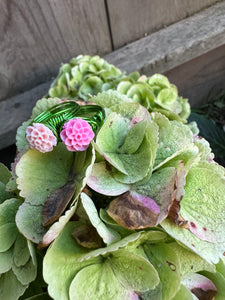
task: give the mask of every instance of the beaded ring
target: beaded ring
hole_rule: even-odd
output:
[[[105,116],[103,108],[97,105],[83,105],[81,106],[74,101],[65,101],[54,106],[44,111],[34,118],[26,130],[26,138],[31,148],[39,151],[45,153],[53,150],[53,146],[55,146],[61,141],[66,144],[68,151],[82,151],[86,150],[97,132],[103,124]]]

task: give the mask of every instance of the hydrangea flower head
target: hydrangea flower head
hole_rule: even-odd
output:
[[[57,142],[57,138],[49,128],[43,124],[39,123],[33,123],[33,125],[32,126],[28,126],[26,130],[26,138],[30,146],[30,148],[35,149],[43,153],[52,151],[53,150],[53,146],[56,146]]]
[[[91,126],[90,126],[88,122],[80,118],[75,118],[77,119],[72,119],[65,123],[63,127],[63,129],[60,134],[60,136],[62,140],[66,145],[68,150],[71,151],[83,151],[87,149],[91,141],[94,137],[94,133]]]

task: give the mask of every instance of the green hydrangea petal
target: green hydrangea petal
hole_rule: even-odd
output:
[[[43,204],[46,198],[50,192],[62,186],[67,182],[69,173],[73,160],[73,156],[72,152],[68,151],[63,143],[59,143],[57,147],[51,152],[46,153],[42,153],[35,150],[28,150],[21,158],[18,163],[16,167],[17,180],[18,188],[20,191],[20,196],[24,197],[26,202],[33,203],[31,204],[38,205]]]
[[[164,116],[156,112],[153,119],[159,127],[159,146],[157,150],[155,163],[155,167],[167,159],[174,156],[174,154],[189,146],[193,143],[193,136],[192,132],[189,127],[179,122],[175,121],[170,121]]]
[[[83,255],[79,258],[79,261],[87,260],[93,257],[97,257],[109,253],[116,251],[121,248],[126,246],[130,243],[138,239],[141,233],[142,232],[135,232],[114,243],[106,247],[97,249]]]
[[[22,285],[21,283],[17,278],[15,274],[14,274],[12,270],[11,270],[8,272],[0,275],[0,292],[1,300],[14,300],[19,299],[20,296],[23,295],[24,291],[26,290],[28,286],[26,285]]]
[[[102,238],[104,242],[104,243],[108,245],[117,241],[121,238],[119,234],[115,231],[104,224],[99,217],[98,214],[97,210],[93,202],[90,197],[88,197],[85,193],[81,193],[81,202],[88,216],[91,223],[96,229],[98,233]]]
[[[72,281],[75,275],[82,269],[86,266],[99,263],[100,258],[93,258],[87,261],[79,262],[79,258],[83,255],[90,251],[83,247],[78,245],[75,240],[72,236],[72,234],[76,227],[80,226],[80,222],[68,222],[61,233],[52,244],[48,250],[44,258],[43,265],[43,273],[44,279],[48,284],[48,290],[49,294],[53,299],[58,300],[69,300],[69,288]]]
[[[195,295],[191,293],[191,291],[182,284],[181,284],[180,288],[176,295],[171,299],[174,300],[198,300],[198,299]]]
[[[179,259],[176,254],[170,246],[164,243],[157,243],[155,244],[144,244],[144,249],[150,261],[158,272],[160,280],[162,284],[162,300],[168,300],[173,298],[179,289],[179,285],[181,277],[180,268],[180,264]]]
[[[112,175],[112,174],[107,168],[106,162],[102,161],[104,162],[95,163],[93,166],[91,175],[88,179],[87,183],[91,188],[99,193],[110,196],[114,196],[119,195],[129,190],[129,185],[125,184],[122,183],[116,180]]]
[[[202,168],[201,165],[193,166],[189,172],[186,179],[185,194],[181,202],[181,208],[180,213],[183,218],[188,221],[191,232],[201,239],[204,240],[215,243],[220,242],[225,242],[224,228],[225,226],[225,212],[224,208],[225,198],[225,177],[215,172],[214,171],[214,165],[205,162],[206,168]]]
[[[126,289],[129,289],[137,291],[142,292],[153,289],[158,285],[159,281],[159,277],[157,271],[149,261],[140,256],[122,249],[121,249],[113,253],[112,257],[109,256],[110,263],[116,277]],[[132,265],[131,263],[132,260]]]
[[[25,265],[18,267],[14,264],[12,266],[13,273],[15,274],[17,278],[23,285],[27,285],[28,284],[36,278],[37,273],[37,269],[35,265],[33,263],[32,259],[30,258],[28,262]]]
[[[118,91],[111,90],[97,94],[97,96],[93,96],[91,99],[90,97],[90,101],[99,105],[104,108],[109,108],[117,104],[119,104],[125,102],[132,102],[132,100],[124,95],[121,95]]]
[[[11,173],[8,169],[4,164],[0,163],[0,182],[1,182],[6,185],[9,180],[11,177]]]
[[[12,266],[13,260],[13,247],[11,247],[11,248],[4,252],[0,252],[0,274],[4,273],[10,270]]]
[[[183,247],[177,243],[175,242],[174,242],[170,244],[170,246],[179,258],[181,267],[181,273],[182,277],[189,274],[194,273],[205,270],[211,272],[215,272],[216,270],[215,265],[210,263],[203,259],[198,255],[191,251]]]
[[[200,273],[202,274],[202,275],[207,277],[207,278],[211,280],[216,287],[217,289],[217,293],[215,297],[215,300],[221,300],[225,299],[225,288],[224,290],[225,282],[225,277],[220,273],[219,272],[213,273],[205,271]]]
[[[160,224],[165,230],[165,231],[179,242],[180,242],[189,248],[189,249],[197,254],[208,262],[211,263],[215,264],[219,262],[219,259],[223,257],[223,255],[225,247],[225,243],[223,242],[212,243],[207,241],[201,240],[193,234],[193,233],[186,229],[178,226],[171,222],[167,219],[166,219]]]
[[[16,215],[16,223],[19,229],[27,239],[31,240],[36,243],[40,242],[42,239],[47,230],[43,225],[42,222],[43,222],[42,217],[42,212],[43,206],[41,205],[32,205],[29,203],[24,202],[20,207]]]
[[[25,265],[28,261],[30,257],[30,252],[28,247],[26,238],[23,235],[19,234],[16,239],[13,251],[13,260],[14,264],[18,267]],[[21,254],[22,252],[22,256]]]
[[[119,282],[113,272],[109,263],[105,262],[107,263],[101,264],[95,264],[87,267],[78,272],[78,273],[73,280],[70,286],[69,295],[71,300],[81,300],[79,299],[88,300],[97,300],[95,299],[104,300],[112,300],[129,299],[127,296],[128,292],[124,288]]]

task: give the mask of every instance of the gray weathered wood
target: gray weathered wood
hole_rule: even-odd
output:
[[[69,0],[65,1],[59,0],[0,0],[0,7],[0,101],[17,93],[29,89],[50,79],[55,76],[61,63],[69,60],[70,58],[82,53],[93,54],[97,53],[101,55],[111,51],[111,44],[106,14],[105,9],[104,0],[97,0],[93,1],[85,0]]]
[[[168,77],[170,81],[177,85],[180,95],[188,98],[190,102],[192,107],[197,107],[206,102],[209,96],[210,95],[217,94],[221,89],[225,89],[225,43],[224,45],[201,56],[164,73]]]
[[[21,125],[23,121],[29,119],[32,110],[37,100],[42,98],[47,92],[51,83],[49,82],[40,85],[30,90],[0,102],[0,149],[4,148],[14,143],[15,143],[16,129]]]
[[[215,4],[219,0],[147,0],[107,0],[109,14],[114,48],[116,49],[126,44],[134,41],[152,33],[164,27],[181,20],[211,5]]]
[[[142,73],[148,75],[159,72],[164,72],[186,62],[220,46],[225,43],[225,0],[193,16],[181,21],[139,40],[121,48],[105,56],[108,61],[115,64],[118,67],[128,72],[138,70]]]

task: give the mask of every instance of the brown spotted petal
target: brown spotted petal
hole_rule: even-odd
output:
[[[175,186],[176,186],[173,198],[170,207],[169,205],[168,215],[168,219],[177,225],[188,229],[189,228],[188,223],[179,213],[180,211],[180,203],[185,193],[184,188],[186,181],[186,172],[184,168],[184,164],[185,163],[181,162],[177,170],[177,176]]]
[[[42,213],[43,215],[43,225],[46,226],[50,225],[58,219],[62,214],[71,200],[74,194],[75,190],[75,183],[73,182],[67,182],[67,183],[58,189],[55,190],[51,192],[49,196],[47,197],[43,207]]]
[[[157,223],[158,218],[160,211],[160,209],[156,202],[150,198],[133,191],[132,192],[128,191],[115,199],[111,202],[107,212],[118,224],[128,229],[132,230],[145,228],[150,227],[154,227]]]
[[[189,275],[183,279],[183,284],[200,300],[214,300],[217,293],[217,289],[213,282],[211,280],[204,276],[200,274],[191,274]]]
[[[100,236],[99,236],[97,231],[94,226],[93,226],[89,224],[82,224],[81,226],[77,227],[76,228],[72,235],[76,240],[78,244],[79,244],[84,247],[89,248],[100,248],[102,245],[102,241]]]
[[[158,223],[161,223],[168,215],[170,207],[174,201],[177,193],[177,184],[178,180],[177,169],[174,167],[165,167],[153,173],[149,181],[141,185],[138,185],[134,188],[137,192],[150,198],[154,200],[160,208],[160,213],[158,219]]]

